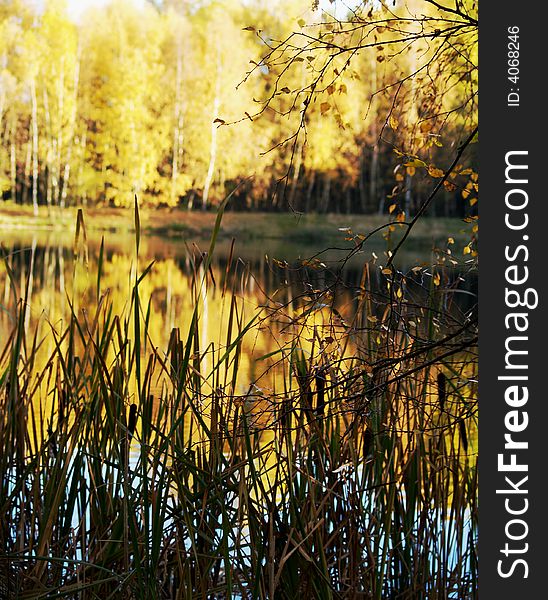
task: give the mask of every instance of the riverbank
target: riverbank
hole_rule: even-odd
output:
[[[224,215],[219,237],[251,240],[273,239],[304,243],[335,243],[354,234],[367,234],[390,220],[388,215],[299,214],[287,213],[245,213],[228,211]],[[186,210],[161,208],[147,209],[140,209],[142,232],[150,235],[196,239],[210,238],[216,216],[214,212],[190,212]],[[0,204],[0,230],[65,231],[75,227],[77,209],[72,207],[47,211],[45,207],[40,207],[39,214],[34,216],[31,208],[5,202]],[[92,207],[83,209],[87,231],[131,234],[135,230],[133,209]],[[413,231],[413,239],[419,243],[442,242],[450,236],[457,240],[469,240],[471,225],[455,218],[424,218],[417,223]],[[396,226],[395,235],[400,227]]]

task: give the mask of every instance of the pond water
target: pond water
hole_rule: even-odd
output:
[[[148,332],[151,344],[163,351],[167,349],[172,331],[176,327],[183,339],[189,329],[195,305],[199,305],[201,347],[215,353],[228,344],[234,328],[229,315],[236,309],[240,330],[254,318],[256,326],[243,340],[239,370],[240,394],[259,381],[271,387],[276,385],[276,370],[262,358],[280,352],[294,337],[296,328],[289,326],[294,320],[322,333],[327,340],[336,337],[333,326],[353,322],[365,286],[376,300],[365,319],[381,318],[389,297],[382,269],[387,260],[386,243],[378,240],[366,244],[360,252],[351,253],[356,243],[342,238],[339,246],[325,249],[318,243],[295,244],[288,240],[218,240],[208,273],[204,278],[204,265],[209,245],[208,240],[191,240],[175,236],[142,236],[137,261],[134,235],[111,232],[104,235],[104,247],[99,271],[102,236],[95,233],[79,238],[76,248],[74,230],[65,232],[12,230],[0,232],[6,263],[0,266],[0,344],[5,341],[15,322],[15,307],[20,297],[25,303],[25,325],[45,340],[42,350],[45,358],[53,351],[52,328],[60,333],[70,317],[70,304],[78,317],[93,318],[98,299],[104,294],[112,304],[113,313],[128,317],[136,269],[142,272],[153,262],[151,269],[139,284],[141,302],[150,303]],[[439,321],[442,328],[460,324],[475,304],[477,279],[474,273],[462,277],[459,269],[438,266],[445,280],[437,291],[436,305],[451,318]],[[398,265],[404,272],[416,265],[426,265],[417,276],[411,275],[402,288],[410,307],[428,305],[433,271],[427,266],[433,262],[432,242],[426,242],[398,255]],[[208,355],[204,351],[203,368],[208,368]],[[333,324],[332,306],[335,310],[337,323]],[[7,264],[14,276],[8,278]]]
[[[246,267],[263,292],[270,293],[287,284],[296,292],[302,280],[319,284],[332,282],[337,277],[343,285],[358,286],[362,276],[364,263],[372,260],[379,271],[387,260],[387,244],[378,236],[367,241],[362,250],[349,256],[357,244],[344,238],[344,233],[334,232],[339,234],[334,243],[270,238],[263,240],[243,237],[234,243],[231,239],[221,238],[217,241],[212,264],[214,272],[225,272],[230,257],[233,265],[239,264],[240,269]],[[32,269],[32,293],[45,290],[67,292],[73,270],[74,228],[64,231],[0,230],[0,241],[16,276],[22,284],[25,277]],[[190,239],[176,235],[149,235],[142,238],[139,252],[142,269],[151,261],[155,261],[154,274],[167,276],[170,267],[184,279],[189,279],[191,255],[208,251],[209,239]],[[117,287],[121,284],[120,277],[124,268],[127,276],[135,262],[135,242],[133,234],[113,231],[104,233],[105,254],[104,267],[105,287]],[[400,250],[396,264],[404,271],[417,265],[428,265],[433,261],[432,250],[435,240],[422,238]],[[92,231],[86,239],[88,263],[89,284],[95,283],[98,255],[103,234]],[[476,279],[474,275],[459,287],[473,293],[476,291]],[[303,268],[297,271],[296,267],[312,258],[316,261],[316,268],[307,270],[303,278]],[[116,265],[117,278],[115,282],[108,280],[112,265]],[[164,288],[176,288],[178,283],[165,279]],[[2,265],[0,272],[4,284],[6,270]],[[155,282],[153,291],[159,291],[161,280]],[[253,282],[246,293],[254,294]],[[280,266],[280,262],[287,263],[287,270]],[[470,299],[463,304],[472,305]]]

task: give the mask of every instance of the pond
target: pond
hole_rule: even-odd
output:
[[[356,242],[345,238],[344,232],[334,232],[339,236],[326,248],[327,241],[300,240],[244,237],[235,241],[221,237],[216,244],[207,281],[207,290],[199,290],[202,307],[202,343],[223,342],[229,312],[225,308],[227,295],[237,297],[242,307],[242,318],[252,319],[265,307],[288,307],[296,310],[306,300],[333,290],[326,303],[333,302],[342,317],[350,321],[354,317],[366,267],[371,292],[386,297],[386,279],[381,271],[387,260],[387,243],[378,236],[365,244],[359,252],[355,252]],[[68,297],[77,315],[83,307],[91,315],[101,294],[107,292],[115,312],[120,314],[127,308],[134,282],[136,262],[134,234],[108,231],[105,235],[101,265],[99,297],[97,293],[99,255],[103,235],[92,231],[76,250],[74,229],[62,231],[5,230],[0,232],[3,250],[14,276],[17,288],[14,293],[5,266],[0,265],[0,340],[5,339],[13,321],[13,308],[16,298],[24,298],[26,305],[26,324],[44,333],[50,327],[58,327],[70,314]],[[166,349],[173,327],[184,333],[188,330],[195,302],[196,282],[203,274],[195,270],[210,247],[207,239],[187,239],[180,235],[146,235],[141,239],[138,267],[142,272],[153,262],[150,271],[140,284],[142,298],[151,303],[149,335],[156,346]],[[432,253],[435,240],[422,238],[408,250],[404,248],[398,255],[397,265],[403,272],[422,264],[421,283],[413,286],[408,278],[405,290],[418,303],[425,303],[432,272],[428,267],[437,260]],[[459,313],[459,318],[474,307],[478,279],[474,272],[463,275],[463,267],[455,268],[447,264],[437,267],[445,273],[447,300],[451,294],[452,310]],[[253,379],[253,356],[259,357],[274,350],[272,334],[263,329],[244,350],[245,361],[243,379]]]
[[[0,269],[0,340],[3,414],[15,424],[0,431],[5,437],[8,538],[25,559],[19,564],[42,573],[36,557],[50,550],[49,581],[83,581],[105,555],[112,578],[99,583],[102,594],[114,594],[131,580],[124,575],[135,561],[152,572],[160,589],[169,590],[180,580],[190,590],[200,581],[226,590],[217,597],[254,597],[257,581],[286,589],[286,597],[298,597],[299,579],[305,575],[318,586],[317,597],[333,597],[330,590],[356,589],[366,597],[426,597],[442,589],[452,598],[471,598],[476,580],[477,375],[473,341],[477,279],[470,264],[451,264],[447,250],[432,252],[431,240],[398,257],[399,271],[386,275],[386,244],[381,240],[348,258],[356,240],[342,240],[323,253],[322,244],[294,244],[287,240],[220,240],[209,262],[207,240],[143,235],[137,259],[134,236],[114,232],[75,239],[74,232],[20,231],[2,233],[5,262]],[[19,531],[19,506],[39,516]],[[10,385],[12,373],[18,373],[18,387]]]

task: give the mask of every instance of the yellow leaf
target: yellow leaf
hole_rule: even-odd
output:
[[[422,121],[420,124],[420,130],[422,133],[426,133],[430,131],[432,128],[432,123],[429,121]]]
[[[396,221],[399,223],[401,223],[405,221],[405,212],[400,212],[396,217]]]
[[[448,240],[448,244],[454,244],[455,242],[454,238],[453,237],[449,237]]]
[[[433,277],[433,282],[435,286],[439,286],[440,284],[440,276],[437,272]]]
[[[446,181],[444,181],[444,186],[447,191],[452,192],[456,190],[456,186],[452,182]]]
[[[428,171],[429,175],[434,178],[440,178],[444,176],[444,171],[431,165],[430,167],[429,165]]]
[[[398,288],[397,292],[396,293],[397,298],[400,299],[404,296],[403,295],[401,288]]]
[[[331,107],[329,103],[327,102],[323,102],[320,106],[320,111],[322,115],[326,114],[330,109]]]
[[[297,21],[299,25],[301,28],[305,26],[306,22],[302,18]]]
[[[471,250],[470,246],[468,245],[464,247],[463,252],[464,255],[470,254]]]
[[[386,275],[390,275],[392,274],[392,270],[389,268],[384,268],[383,270],[382,268],[382,273]]]
[[[390,214],[395,210],[396,206],[396,204],[393,204],[389,206],[388,210]]]
[[[411,177],[415,175],[416,171],[416,169],[414,166],[410,166],[406,168],[406,170],[407,174]]]
[[[426,167],[426,163],[419,159],[413,159],[403,164],[405,165],[403,166],[410,167]]]
[[[478,199],[476,198],[471,198],[469,202],[470,204],[470,206],[474,206],[477,203]]]
[[[390,115],[389,120],[389,124],[390,126],[394,131],[398,129],[399,124],[397,119],[392,115]]]
[[[369,315],[367,318],[367,320],[373,323],[376,323],[378,320],[376,316]]]
[[[470,190],[468,189],[463,189],[461,195],[462,193],[462,196],[465,200],[470,194]]]

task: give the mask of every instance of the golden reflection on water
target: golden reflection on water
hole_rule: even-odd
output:
[[[72,309],[79,320],[91,326],[99,302],[111,303],[113,313],[129,320],[136,272],[141,273],[154,261],[151,269],[138,285],[143,317],[148,312],[148,343],[162,354],[167,349],[172,330],[176,328],[184,342],[190,328],[194,307],[198,306],[200,356],[200,370],[203,375],[210,372],[215,358],[219,358],[241,330],[253,319],[255,325],[242,339],[235,393],[252,399],[265,393],[283,390],[287,374],[273,366],[281,356],[277,353],[294,339],[295,329],[290,322],[303,311],[294,296],[299,293],[286,282],[283,272],[255,256],[254,262],[240,258],[237,249],[232,251],[231,265],[226,264],[232,248],[225,241],[220,244],[208,273],[204,273],[204,261],[199,258],[208,247],[155,237],[144,237],[141,242],[138,261],[135,256],[134,240],[131,235],[108,235],[98,280],[100,241],[97,235],[75,246],[73,233],[19,231],[3,235],[2,242],[7,263],[13,274],[11,279],[3,262],[0,266],[0,342],[4,345],[15,323],[17,301],[23,299],[27,332],[35,333],[41,342],[36,367],[44,366],[56,348],[52,330],[60,336],[68,324]],[[329,327],[329,312],[326,306],[312,311],[299,320],[300,346],[306,354],[320,331],[325,338],[324,329]],[[266,305],[282,307],[278,321],[266,320]],[[338,309],[343,314],[351,310],[351,295],[338,297]],[[224,364],[222,382],[227,383],[228,372]]]
[[[154,263],[139,284],[142,320],[148,322],[147,333],[141,355],[145,358],[154,347],[163,361],[175,328],[184,345],[197,305],[198,339],[192,342],[201,349],[193,359],[193,368],[198,370],[206,395],[214,396],[218,388],[238,399],[251,424],[262,428],[262,444],[274,445],[274,430],[267,430],[279,413],[279,400],[300,385],[287,360],[296,339],[304,360],[313,355],[316,364],[344,364],[345,356],[355,356],[357,348],[351,336],[344,336],[345,322],[354,319],[355,306],[351,291],[340,289],[336,297],[337,318],[333,319],[326,294],[310,309],[298,300],[304,288],[291,284],[288,274],[266,262],[262,256],[245,260],[225,242],[221,243],[207,273],[204,268],[203,252],[207,247],[154,237],[143,237],[137,261],[132,235],[111,235],[105,248],[99,277],[100,239],[96,236],[76,244],[70,231],[65,236],[51,232],[33,233],[22,231],[3,236],[4,255],[14,277],[9,277],[5,264],[0,265],[0,344],[3,348],[16,320],[17,300],[24,299],[25,327],[40,342],[34,367],[38,373],[56,352],[56,333],[59,340],[70,319],[71,304],[79,320],[92,331],[98,302],[111,305],[113,313],[128,321],[128,331],[134,334],[131,318],[131,300],[136,277]],[[419,392],[427,409],[420,413],[401,406],[402,456],[414,429],[433,427],[433,436],[442,416],[436,415],[436,369],[432,369],[422,384],[411,383],[408,404],[416,403]],[[469,397],[471,406],[475,400],[475,362],[466,360],[459,377],[464,383],[461,398]],[[45,378],[39,387],[35,409],[43,414],[51,412],[47,383]],[[393,352],[403,355],[413,347],[410,336],[393,331]],[[233,344],[241,331],[253,320],[253,325],[239,341],[237,365],[232,355],[217,369],[213,368]],[[169,397],[169,377],[157,377],[153,391],[154,398]],[[210,407],[200,407],[205,424],[211,426]],[[471,451],[475,451],[477,434],[474,426],[470,431]],[[125,401],[130,404],[136,389],[134,379]],[[192,435],[192,416],[185,423],[185,435]],[[405,382],[398,387],[398,397],[405,397]],[[273,466],[276,454],[270,452],[267,467]],[[314,285],[309,285],[307,298],[314,296]],[[334,370],[329,376],[331,383],[338,378]],[[397,376],[400,366],[396,366],[390,375]],[[382,343],[380,331],[373,343]],[[268,318],[277,307],[276,319]],[[364,321],[377,318],[366,314]]]

